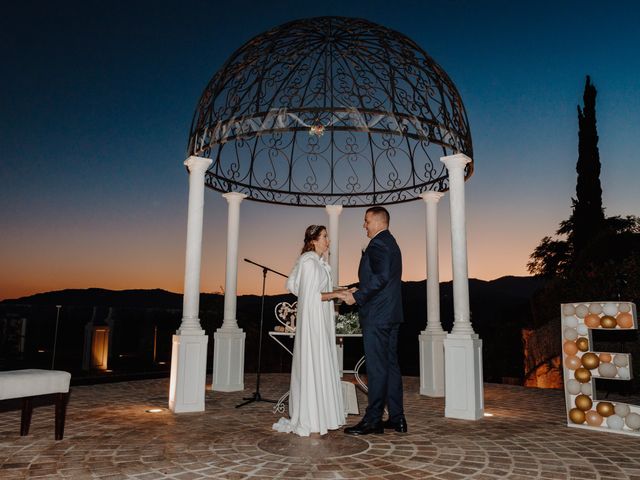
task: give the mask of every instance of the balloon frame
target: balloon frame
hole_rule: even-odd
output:
[[[578,350],[575,354],[582,360],[582,356],[592,352],[597,355],[608,354],[612,357],[611,364],[615,366],[613,359],[621,355],[627,357],[627,367],[629,371],[629,376],[624,378],[620,377],[618,372],[621,367],[616,366],[616,377],[607,377],[601,376],[598,370],[598,365],[594,368],[588,368],[583,365],[591,374],[589,382],[580,382],[584,386],[589,386],[591,393],[587,396],[591,398],[593,404],[590,410],[596,410],[600,402],[596,397],[595,379],[601,378],[611,380],[629,381],[633,376],[631,354],[612,352],[599,352],[591,350],[593,345],[592,330],[629,330],[638,329],[637,313],[635,304],[631,302],[613,301],[598,301],[596,302],[581,302],[561,304],[561,350],[563,374],[563,386],[565,397],[567,420],[567,426],[574,428],[578,428],[630,435],[640,437],[640,429],[634,430],[629,428],[623,418],[624,425],[620,430],[609,428],[607,424],[606,417],[600,426],[589,425],[585,422],[581,424],[574,423],[570,418],[570,411],[576,407],[576,398],[584,393],[571,394],[567,387],[569,380],[574,379],[575,370],[568,369],[564,362],[568,356],[563,348],[566,341],[572,341],[565,337],[565,330],[571,325],[575,325],[576,318],[579,325],[585,325],[587,329],[587,335],[579,335],[575,342],[582,338],[588,339],[589,348],[585,351]],[[603,307],[598,315],[601,319],[604,315],[605,305],[615,304],[618,311],[617,315],[624,312],[620,310],[621,305],[625,305],[632,317],[632,326],[625,328],[618,325],[612,328],[606,328],[601,326],[591,327],[585,324],[584,317],[578,316],[577,311],[583,312],[584,308],[578,309],[579,306],[586,306],[590,313],[592,304],[598,304]],[[614,406],[621,404],[627,405],[630,413],[640,414],[640,406],[619,402],[606,401]],[[574,311],[574,315],[564,315],[570,311]]]

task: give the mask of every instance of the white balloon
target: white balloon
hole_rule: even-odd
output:
[[[621,367],[626,367],[628,364],[628,359],[627,355],[619,354],[615,356],[613,362],[616,366]]]
[[[618,309],[617,304],[613,303],[605,303],[603,307],[603,311],[605,315],[614,316],[618,313]]]
[[[576,313],[575,313],[579,318],[583,318],[587,315],[589,311],[587,306],[583,304],[581,304],[576,307]]]
[[[625,417],[630,413],[630,408],[627,404],[619,403],[617,404],[616,404],[614,408],[615,414],[619,416],[624,418]]]
[[[608,427],[614,430],[622,430],[624,426],[624,421],[620,416],[616,415],[612,415],[608,417],[607,418],[606,422]]]
[[[565,339],[572,341],[576,340],[578,338],[578,334],[575,328],[570,328],[568,327],[564,329],[564,335]]]
[[[566,386],[567,390],[570,394],[575,395],[579,394],[581,391],[581,383],[574,379],[569,379],[566,384]]]
[[[575,314],[575,308],[573,304],[564,304],[562,310],[564,315],[567,316],[571,316]]]
[[[631,311],[631,304],[627,303],[620,303],[618,306],[619,313],[620,312],[626,313]]]
[[[594,314],[598,314],[602,313],[602,305],[599,303],[593,303],[589,305],[589,312]]]
[[[564,325],[567,327],[576,328],[578,325],[578,319],[574,316],[565,316],[564,319]]]
[[[640,414],[636,413],[629,413],[625,418],[625,422],[628,428],[632,430],[636,430],[640,429]]]
[[[618,372],[618,370],[616,366],[611,363],[601,363],[598,368],[598,371],[601,377],[607,378],[611,378],[615,377]]]
[[[580,388],[580,392],[585,395],[590,396],[592,395],[592,387],[590,382],[585,383],[581,384]]]
[[[618,370],[618,376],[623,379],[629,379],[630,377],[630,372],[628,367],[620,367]]]
[[[582,336],[586,336],[588,333],[588,327],[584,324],[579,324],[576,329],[578,334]]]

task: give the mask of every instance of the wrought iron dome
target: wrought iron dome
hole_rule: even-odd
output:
[[[442,68],[417,44],[402,34],[366,20],[340,17],[319,17],[289,22],[255,37],[236,51],[210,81],[199,100],[190,131],[188,154],[212,158],[213,162],[206,174],[206,186],[219,191],[239,191],[256,201],[301,206],[319,206],[338,204],[348,207],[389,204],[414,200],[424,191],[447,191],[448,174],[439,157],[463,152],[472,158],[472,143],[465,109],[456,87]],[[471,162],[465,170],[465,179],[473,173]]]

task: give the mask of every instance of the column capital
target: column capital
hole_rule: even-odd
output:
[[[326,205],[325,207],[329,215],[335,214],[339,215],[342,211],[344,206],[340,205]]]
[[[240,203],[243,199],[247,197],[247,195],[239,192],[232,191],[224,194],[222,196],[226,199],[229,204],[234,203]]]
[[[190,173],[194,170],[198,171],[199,169],[203,172],[212,164],[212,160],[208,158],[201,157],[195,156],[189,156],[183,163],[188,169]]]
[[[441,157],[440,161],[444,163],[449,170],[456,169],[463,169],[467,163],[469,163],[473,160],[465,154],[460,153],[452,155]]]
[[[421,192],[420,197],[427,203],[438,203],[441,198],[445,195],[443,192],[435,191],[427,191],[422,193]]]

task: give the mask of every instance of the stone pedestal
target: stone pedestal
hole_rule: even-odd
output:
[[[205,407],[204,401],[205,397],[206,371],[207,349],[208,337],[204,335],[173,335],[171,374],[169,400],[169,407],[174,413],[197,412],[204,411]]]
[[[445,417],[470,420],[477,420],[484,417],[482,357],[482,342],[475,334],[472,339],[468,336],[449,335],[444,340],[446,374],[445,391],[446,389]]]
[[[246,333],[239,329],[226,330],[220,327],[214,334],[214,366],[212,390],[216,391],[227,392],[240,391],[244,390],[244,367],[245,345]]]
[[[445,394],[445,373],[444,344],[443,342],[446,337],[447,333],[443,331],[439,333],[433,333],[428,331],[424,331],[419,335],[420,359],[420,394],[432,397],[443,397]]]

